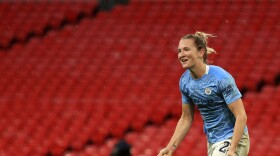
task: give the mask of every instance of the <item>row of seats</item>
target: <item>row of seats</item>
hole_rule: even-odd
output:
[[[33,38],[26,44],[18,44],[0,55],[0,111],[2,115],[0,122],[6,127],[0,130],[0,147],[4,150],[2,155],[16,155],[15,151],[24,155],[43,155],[47,153],[54,155],[62,155],[67,149],[71,149],[75,152],[84,151],[95,153],[94,148],[103,149],[102,153],[109,150],[102,148],[106,140],[111,137],[115,140],[124,136],[125,132],[132,130],[136,138],[148,124],[152,124],[153,129],[162,129],[166,117],[172,117],[173,124],[180,115],[180,93],[178,87],[178,81],[183,71],[177,60],[176,50],[179,38],[186,33],[193,32],[199,29],[208,32],[215,32],[218,37],[211,40],[209,45],[218,51],[218,55],[213,55],[211,59],[216,64],[225,68],[235,77],[239,88],[246,87],[253,92],[260,79],[271,84],[279,71],[278,64],[279,55],[271,50],[279,48],[277,34],[272,33],[268,38],[266,28],[262,28],[262,22],[258,23],[255,29],[248,29],[245,35],[243,28],[248,28],[244,23],[252,18],[243,18],[243,14],[233,12],[247,8],[237,2],[232,2],[226,7],[233,8],[227,15],[220,12],[208,12],[220,6],[215,2],[209,2],[205,11],[212,17],[218,14],[220,18],[211,24],[213,17],[203,21],[198,19],[207,15],[198,9],[202,1],[187,3],[183,1],[157,3],[153,2],[132,1],[128,6],[119,6],[111,12],[100,13],[93,19],[83,19],[78,25],[67,25],[60,30],[49,31],[44,38]],[[270,8],[272,13],[259,15],[269,19],[271,14],[279,16],[275,10],[277,7],[276,2],[251,3],[253,8]],[[160,147],[168,141],[167,134],[171,134],[171,129],[167,132],[162,132],[158,139],[162,145],[156,144],[147,150],[145,155],[156,153]],[[192,146],[196,148],[191,155],[202,155],[206,150],[204,141],[197,142],[193,137]],[[273,123],[274,117],[268,119],[252,117],[258,129],[269,126],[265,123]],[[130,141],[135,146],[135,156],[143,151],[148,142],[140,142]],[[198,120],[194,136],[200,140],[204,138],[201,131],[202,122]],[[256,104],[258,108],[248,107],[249,114],[262,110],[260,104]],[[174,13],[174,9],[178,6],[184,7],[181,11]],[[267,46],[262,46],[260,38],[265,38]],[[227,17],[232,14],[236,14],[229,21]],[[260,124],[256,123],[259,119],[266,122]],[[269,24],[268,28],[280,28]],[[92,142],[95,147],[86,146]],[[184,23],[181,19],[189,19]],[[252,133],[260,134],[260,130]],[[191,12],[183,11],[190,8]],[[271,113],[276,109],[266,111]],[[270,93],[266,97],[271,98]],[[271,105],[277,106],[277,102]],[[150,136],[156,136],[153,132]],[[259,37],[254,38],[253,34]],[[165,10],[163,15],[161,10]],[[275,131],[269,135],[274,135]],[[165,16],[164,20],[160,19]]]
[[[0,43],[0,47],[8,47],[10,42],[15,38],[18,40],[22,41],[26,40],[29,34],[33,33],[37,35],[42,35],[47,27],[54,28],[58,28],[61,26],[62,22],[66,20],[72,22],[76,21],[80,14],[87,15],[91,15],[92,11],[97,7],[97,1],[83,1],[59,2],[51,3],[46,1],[44,2],[1,2],[0,5],[1,14],[0,15],[1,20],[0,23],[1,38]]]

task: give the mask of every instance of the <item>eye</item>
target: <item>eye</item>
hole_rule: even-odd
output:
[[[182,50],[187,51],[191,50],[190,49],[186,47]]]

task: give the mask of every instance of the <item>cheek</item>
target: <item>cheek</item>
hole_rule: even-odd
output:
[[[186,52],[186,57],[191,58],[193,58],[195,56],[191,53],[193,52],[188,52],[187,54]]]
[[[200,57],[199,53],[195,51],[191,53],[190,56],[190,57],[195,58],[196,58]]]
[[[180,57],[182,57],[182,53],[179,53],[178,52],[177,57],[180,61]]]

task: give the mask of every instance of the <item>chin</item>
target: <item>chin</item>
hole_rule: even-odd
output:
[[[188,69],[190,67],[186,65],[182,65],[182,66],[184,69]]]
[[[194,66],[195,65],[183,64],[182,63],[182,67],[185,69],[192,69]]]

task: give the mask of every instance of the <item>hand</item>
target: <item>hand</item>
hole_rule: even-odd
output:
[[[169,148],[165,148],[161,150],[157,156],[172,156],[173,153],[172,150],[168,149]]]
[[[227,156],[235,156],[235,152],[230,150],[229,150],[226,155]]]

